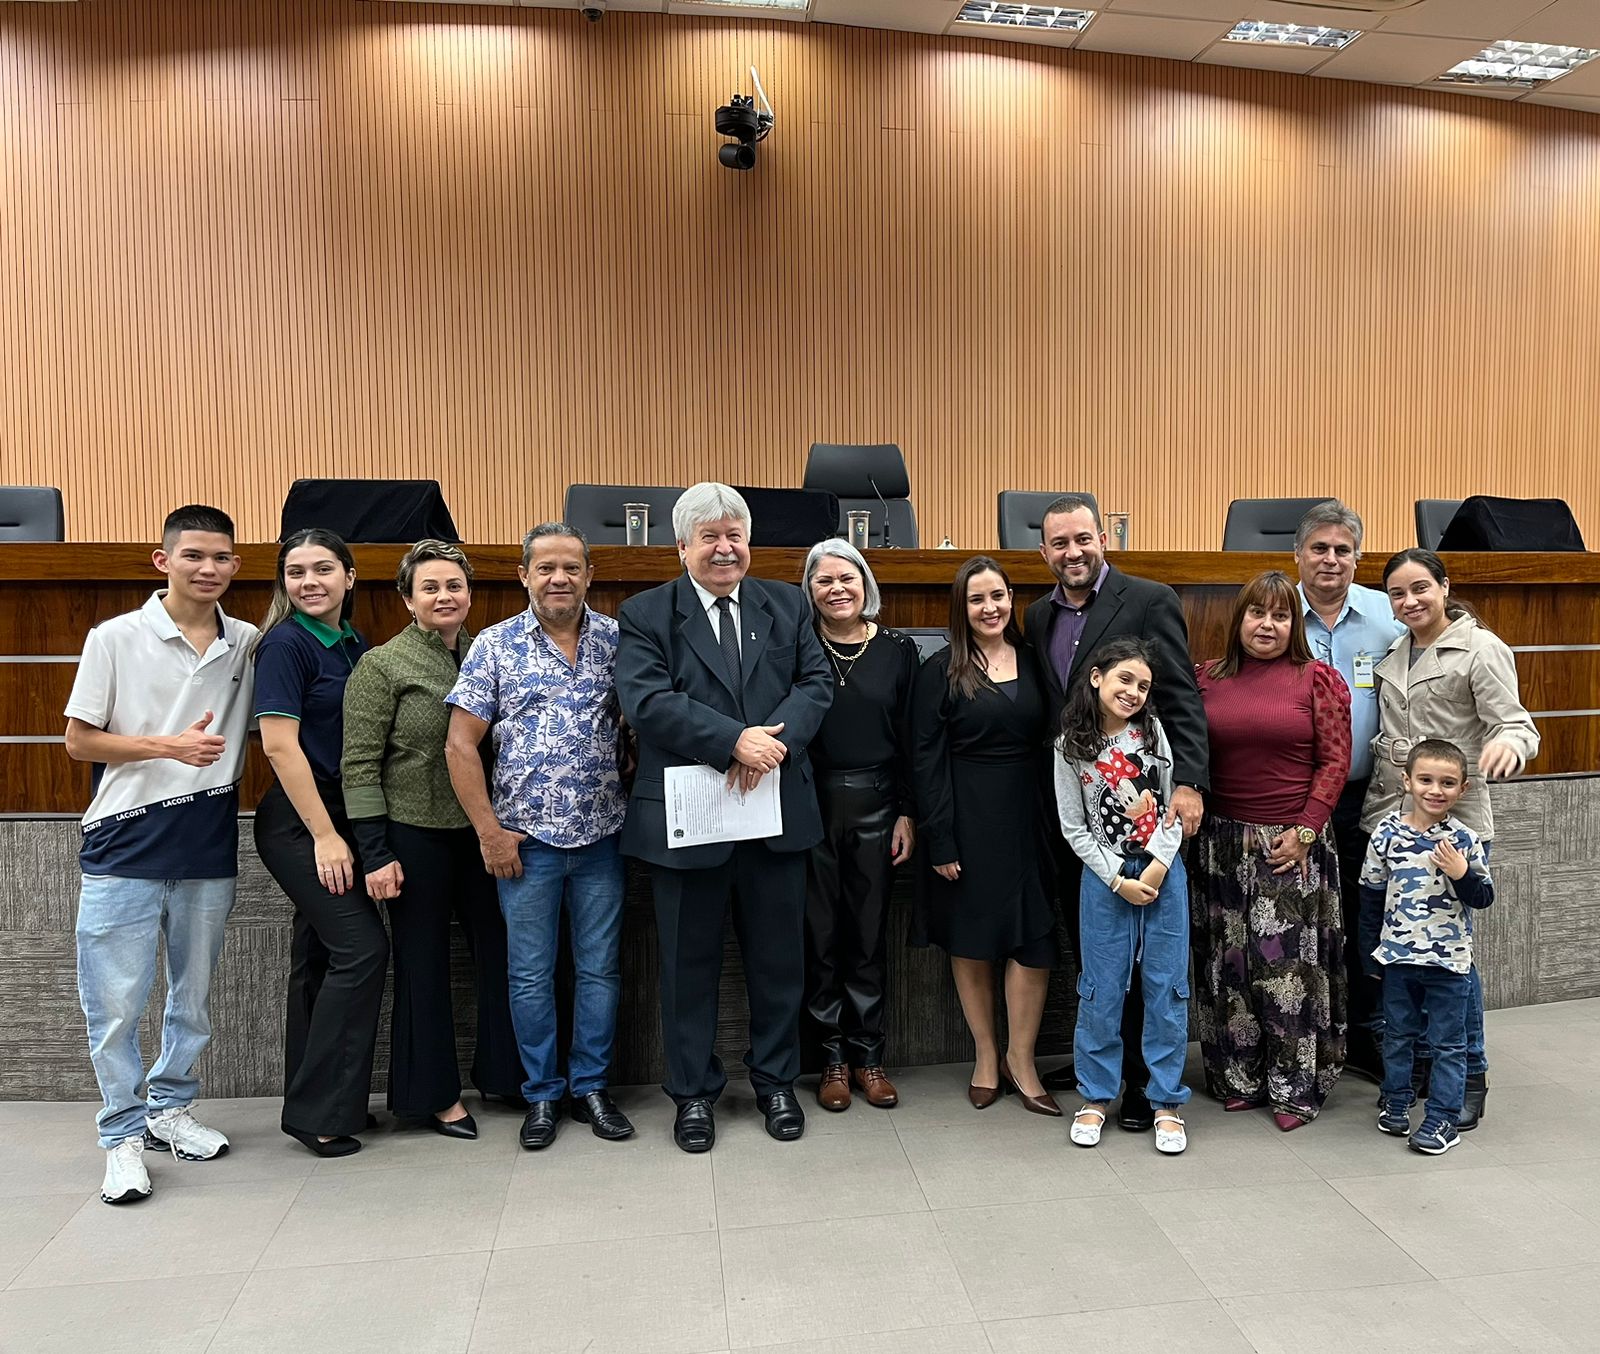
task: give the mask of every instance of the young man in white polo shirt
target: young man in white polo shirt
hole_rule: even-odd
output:
[[[153,562],[169,583],[140,607],[90,631],[66,710],[68,755],[95,764],[94,798],[83,820],[82,882],[77,923],[78,982],[103,1109],[96,1119],[107,1162],[101,1197],[111,1205],[138,1201],[152,1192],[143,1154],[146,1147],[190,1160],[207,1160],[228,1151],[227,1138],[200,1123],[189,1110],[199,1087],[192,1070],[210,1037],[209,986],[234,898],[237,869],[238,792],[251,708],[251,657],[257,627],[226,616],[218,603],[240,565],[231,518],[217,509],[192,504],[169,514]],[[137,1030],[154,979],[158,939],[166,939],[168,989],[159,1055],[145,1074]]]

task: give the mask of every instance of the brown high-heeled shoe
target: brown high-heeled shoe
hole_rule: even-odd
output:
[[[967,1091],[967,1098],[973,1107],[980,1110],[988,1108],[997,1102],[1002,1094],[1000,1086],[990,1087],[982,1087],[975,1084],[969,1084]]]
[[[1003,1089],[1006,1094],[1015,1094],[1025,1109],[1033,1113],[1051,1117],[1062,1117],[1063,1112],[1048,1091],[1037,1098],[1022,1092],[1010,1072],[1008,1066],[1002,1063],[1000,1074]]]

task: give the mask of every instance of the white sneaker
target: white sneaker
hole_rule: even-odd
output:
[[[1158,1109],[1154,1117],[1155,1145],[1158,1152],[1170,1155],[1180,1154],[1186,1149],[1187,1141],[1184,1121],[1171,1109]]]
[[[149,1176],[142,1159],[145,1147],[143,1137],[135,1136],[122,1141],[106,1151],[107,1161],[101,1192],[102,1201],[113,1205],[136,1202],[151,1196],[152,1188]]]
[[[221,1132],[203,1125],[193,1115],[189,1106],[166,1109],[156,1116],[148,1116],[144,1145],[154,1151],[172,1151],[177,1158],[190,1161],[208,1160],[227,1153],[230,1142]]]

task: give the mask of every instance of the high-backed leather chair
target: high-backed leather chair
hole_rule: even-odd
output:
[[[0,542],[59,542],[65,540],[63,498],[59,488],[47,486],[0,486]]]
[[[1414,501],[1414,513],[1417,543],[1420,547],[1430,550],[1436,550],[1445,530],[1453,519],[1463,500],[1438,499],[1420,499]]]
[[[1037,549],[1041,543],[1043,514],[1048,505],[1065,493],[1008,490],[999,492],[997,499],[998,533],[1000,548],[1007,550],[1024,550]],[[1080,496],[1088,499],[1095,509],[1095,516],[1099,516],[1098,504],[1093,495],[1085,493]]]
[[[1229,504],[1222,545],[1224,551],[1292,551],[1295,534],[1301,520],[1310,509],[1331,499],[1326,496],[1311,498],[1236,499]]]
[[[919,542],[915,513],[909,498],[909,478],[902,450],[896,444],[836,444],[814,443],[809,450],[803,488],[831,492],[839,498],[838,534],[846,535],[848,512],[866,509],[870,514],[868,545],[916,548]],[[888,538],[885,542],[885,503],[887,507]]]
[[[646,503],[649,507],[647,542],[651,546],[676,544],[671,512],[684,489],[677,486],[637,486],[586,484],[571,484],[566,491],[562,521],[581,530],[592,545],[626,545],[625,503]]]

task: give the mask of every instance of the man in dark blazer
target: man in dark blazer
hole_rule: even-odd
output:
[[[673,511],[674,528],[685,575],[627,600],[621,608],[616,684],[624,716],[639,738],[639,764],[622,835],[622,850],[651,865],[659,939],[662,1028],[667,1073],[664,1088],[677,1104],[674,1140],[685,1152],[709,1151],[715,1140],[713,1106],[727,1080],[714,1048],[726,913],[731,897],[750,1007],[750,1046],[745,1059],[769,1135],[783,1142],[799,1138],[805,1118],[792,1086],[799,1069],[798,1024],[804,989],[803,928],[807,850],[822,840],[822,825],[806,750],[832,700],[832,674],[795,586],[748,578],[750,517],[744,498],[724,484],[702,483],[687,489]],[[780,774],[781,833],[768,839],[668,848],[665,769],[708,764],[748,791],[769,774]]]
[[[1208,738],[1204,712],[1193,671],[1186,626],[1177,594],[1169,586],[1123,574],[1105,560],[1107,538],[1092,499],[1069,493],[1051,503],[1043,516],[1041,553],[1058,581],[1057,589],[1028,607],[1024,626],[1053,710],[1058,718],[1071,682],[1087,674],[1087,659],[1108,638],[1133,635],[1149,639],[1157,650],[1159,669],[1154,675],[1157,707],[1174,755],[1175,794],[1167,819],[1182,818],[1185,839],[1197,831],[1203,812],[1203,792],[1208,788]],[[1117,1117],[1120,1126],[1131,1131],[1149,1131],[1154,1119],[1144,1089],[1148,1075],[1142,1056],[1143,998],[1136,976],[1124,1002],[1123,1034],[1125,1091]],[[1062,907],[1075,950],[1079,944],[1078,889],[1082,865],[1056,828],[1052,833]],[[1047,1079],[1047,1085],[1060,1084],[1060,1072]]]

